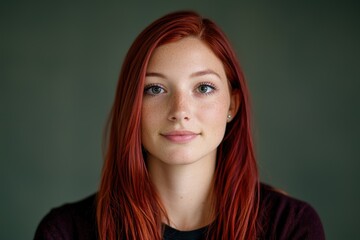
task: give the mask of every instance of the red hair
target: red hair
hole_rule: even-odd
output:
[[[166,212],[151,182],[146,166],[142,150],[141,135],[141,110],[144,81],[148,62],[155,48],[161,45],[179,40],[189,36],[196,37],[209,46],[217,57],[223,62],[226,74],[233,90],[240,91],[241,103],[238,112],[232,121],[228,123],[224,139],[218,148],[216,168],[214,179],[214,201],[215,221],[209,226],[208,239],[256,239],[256,226],[259,204],[259,188],[258,173],[254,155],[250,124],[250,117],[248,92],[240,66],[233,50],[224,34],[215,23],[208,19],[204,19],[196,13],[183,11],[169,14],[157,20],[150,25],[137,37],[126,55],[119,78],[115,99],[110,116],[107,129],[108,133],[107,146],[101,182],[97,200],[97,221],[100,240],[126,238],[124,239],[158,240],[162,239],[163,225],[161,221],[162,217],[166,216]]]

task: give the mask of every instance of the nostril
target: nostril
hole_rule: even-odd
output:
[[[190,119],[189,115],[185,113],[178,113],[177,115],[175,114],[168,117],[169,120],[172,121],[180,121],[184,120],[189,121]]]

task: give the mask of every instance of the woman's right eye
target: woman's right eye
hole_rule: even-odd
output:
[[[153,95],[153,96],[161,94],[165,92],[165,90],[160,86],[156,85],[153,85],[145,87],[144,93],[148,95]]]

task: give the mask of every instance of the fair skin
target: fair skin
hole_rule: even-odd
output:
[[[150,59],[146,73],[142,111],[142,120],[141,125],[143,146],[147,152],[146,159],[149,172],[170,220],[170,226],[180,230],[193,230],[209,224],[213,219],[211,196],[212,184],[215,168],[217,148],[223,139],[227,123],[232,120],[227,117],[235,115],[239,104],[239,96],[230,90],[224,68],[222,63],[205,43],[195,37],[188,37],[179,41],[163,45],[156,49]]]

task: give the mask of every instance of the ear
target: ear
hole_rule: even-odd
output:
[[[230,103],[228,115],[231,116],[228,118],[228,122],[230,122],[234,117],[237,113],[241,103],[241,97],[240,90],[238,89],[234,89],[236,90],[232,90],[230,98]]]

